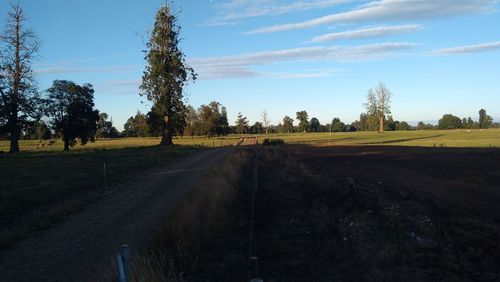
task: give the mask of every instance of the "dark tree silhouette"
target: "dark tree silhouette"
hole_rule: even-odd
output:
[[[25,28],[26,18],[19,3],[12,6],[11,10],[7,15],[7,22],[4,33],[0,35],[0,112],[1,116],[0,121],[3,125],[4,130],[9,134],[10,142],[10,152],[19,152],[19,146],[18,142],[23,128],[29,124],[29,119],[34,115],[36,105],[40,104],[36,90],[33,86],[34,84],[32,73],[32,60],[38,50],[39,45],[33,32]]]
[[[64,150],[68,151],[70,146],[74,146],[78,138],[83,146],[89,141],[95,141],[95,136],[97,131],[99,118],[99,112],[94,109],[94,104],[93,97],[94,91],[91,84],[78,85],[71,81],[59,80],[53,81],[53,86],[47,90],[48,94],[47,102],[49,115],[52,119],[52,125],[55,131],[60,134],[64,142]]]
[[[312,132],[319,132],[321,124],[320,123],[318,119],[314,117],[313,117],[310,122],[310,127]]]
[[[163,121],[162,137],[160,145],[173,145],[172,141],[175,131],[175,118],[182,114],[185,108],[183,101],[183,89],[190,79],[195,80],[196,76],[193,69],[185,64],[185,56],[179,48],[179,37],[180,27],[177,23],[177,18],[172,13],[170,6],[164,6],[157,12],[155,24],[150,36],[149,43],[147,44],[146,59],[148,63],[143,75],[141,89],[141,95],[153,102],[157,113],[162,117]]]

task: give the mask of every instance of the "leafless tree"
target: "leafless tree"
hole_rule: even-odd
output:
[[[367,96],[367,101],[364,105],[366,109],[369,116],[373,116],[378,118],[379,124],[379,132],[384,132],[384,125],[385,117],[391,113],[390,106],[392,94],[386,87],[383,83],[379,83],[378,87],[374,89],[370,89]]]
[[[7,22],[3,34],[0,34],[0,91],[2,112],[6,121],[5,127],[10,136],[10,152],[19,152],[19,146],[18,142],[21,132],[29,117],[35,112],[36,100],[36,91],[34,87],[33,73],[31,65],[34,57],[38,51],[39,45],[33,32],[25,28],[26,18],[19,3],[12,6],[7,15]]]
[[[261,114],[262,119],[264,128],[266,134],[268,134],[271,121],[270,120],[267,110],[264,110]]]

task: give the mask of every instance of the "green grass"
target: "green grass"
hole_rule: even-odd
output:
[[[150,168],[162,165],[201,149],[194,146],[177,146],[166,148],[160,148],[156,146],[148,146],[144,143],[143,147],[127,147],[123,144],[108,142],[98,142],[94,145],[113,144],[112,148],[126,147],[121,149],[95,149],[75,150],[68,152],[53,151],[51,147],[49,151],[24,152],[17,154],[0,154],[0,221],[0,247],[7,247],[35,231],[47,228],[70,214],[76,213],[87,205],[101,196],[105,186],[109,186],[126,181],[134,175]],[[104,177],[104,164],[106,164],[106,181]],[[123,142],[127,140],[115,140]]]
[[[90,142],[83,146],[78,144],[70,149],[70,151],[82,151],[100,149],[117,149],[142,147],[158,145],[160,141],[160,137],[150,137],[139,138],[132,137],[128,138],[106,139],[99,139],[95,142]],[[178,145],[187,145],[209,147],[217,147],[233,145],[237,142],[240,137],[235,135],[231,136],[218,138],[194,137],[175,138],[174,143]],[[63,143],[61,140],[57,140],[51,145],[49,141],[29,140],[20,140],[20,147],[21,151],[39,152],[46,151],[63,151]],[[0,140],[0,152],[8,152],[9,148],[9,142],[4,140]]]
[[[266,138],[282,139],[287,143],[292,144],[296,143],[315,144],[360,145],[381,145],[439,147],[500,147],[500,129],[490,129],[486,130],[440,130],[418,131],[400,131],[379,133],[377,132],[371,132],[313,133],[269,134],[268,135],[262,134],[258,136],[260,144]],[[95,142],[91,142],[84,146],[77,145],[69,150],[73,151],[83,151],[101,149],[117,149],[143,147],[156,145],[160,142],[159,138],[153,137],[151,138],[131,138],[109,139],[100,139]],[[225,137],[218,138],[194,137],[175,138],[174,143],[178,145],[185,145],[209,147],[217,147],[234,145],[238,142],[240,135],[233,134]],[[20,145],[22,151],[38,152],[51,151],[62,151],[63,145],[60,140],[56,140],[54,144],[49,145],[49,142],[42,142],[35,140],[21,140]],[[0,141],[0,151],[7,152],[9,148],[9,141]]]
[[[379,133],[377,132],[365,132],[325,133],[308,133],[302,134],[298,133],[288,134],[275,134],[268,136],[271,138],[279,138],[290,144],[299,143],[305,144],[330,145],[381,145],[404,146],[443,147],[500,147],[500,129],[489,129],[487,130],[441,130],[419,131],[400,131]]]

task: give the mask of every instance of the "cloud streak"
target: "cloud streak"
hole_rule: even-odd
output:
[[[33,73],[42,75],[47,74],[70,73],[96,72],[120,72],[134,70],[136,69],[136,66],[117,66],[95,67],[79,67],[57,66],[50,66],[52,67],[36,68]]]
[[[475,53],[496,50],[500,49],[500,40],[499,42],[495,42],[480,44],[471,45],[454,47],[449,48],[445,48],[432,51],[428,54],[433,55],[452,55],[456,54]]]
[[[434,0],[381,0],[377,1],[373,1],[349,11],[338,13],[301,22],[271,26],[253,30],[245,33],[248,34],[256,34],[277,32],[309,28],[321,25],[336,23],[348,23],[387,20],[412,20],[421,19],[438,18],[471,14],[485,13],[494,11],[497,0],[442,0],[438,1]]]
[[[217,26],[224,25],[234,25],[239,21],[245,19],[266,16],[273,16],[286,14],[299,11],[303,11],[317,9],[321,9],[330,7],[345,3],[351,2],[353,0],[311,0],[307,1],[303,0],[290,3],[276,0],[233,0],[217,5],[216,8],[219,11],[216,17],[207,22],[207,25]]]
[[[422,29],[420,25],[411,24],[409,25],[384,26],[365,28],[354,30],[332,33],[327,34],[315,37],[310,42],[323,42],[340,40],[345,39],[354,39],[371,38],[387,36],[408,33],[417,31]]]
[[[402,42],[387,43],[351,46],[310,47],[299,48],[260,52],[230,56],[202,58],[193,58],[189,59],[189,63],[199,74],[201,79],[243,78],[244,77],[256,77],[263,76],[263,74],[252,69],[252,67],[263,65],[276,64],[286,62],[359,62],[383,59],[413,48],[417,44]]]

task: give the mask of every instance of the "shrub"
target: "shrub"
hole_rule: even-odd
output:
[[[267,146],[281,145],[285,144],[284,140],[282,139],[273,139],[265,138],[262,145]]]

